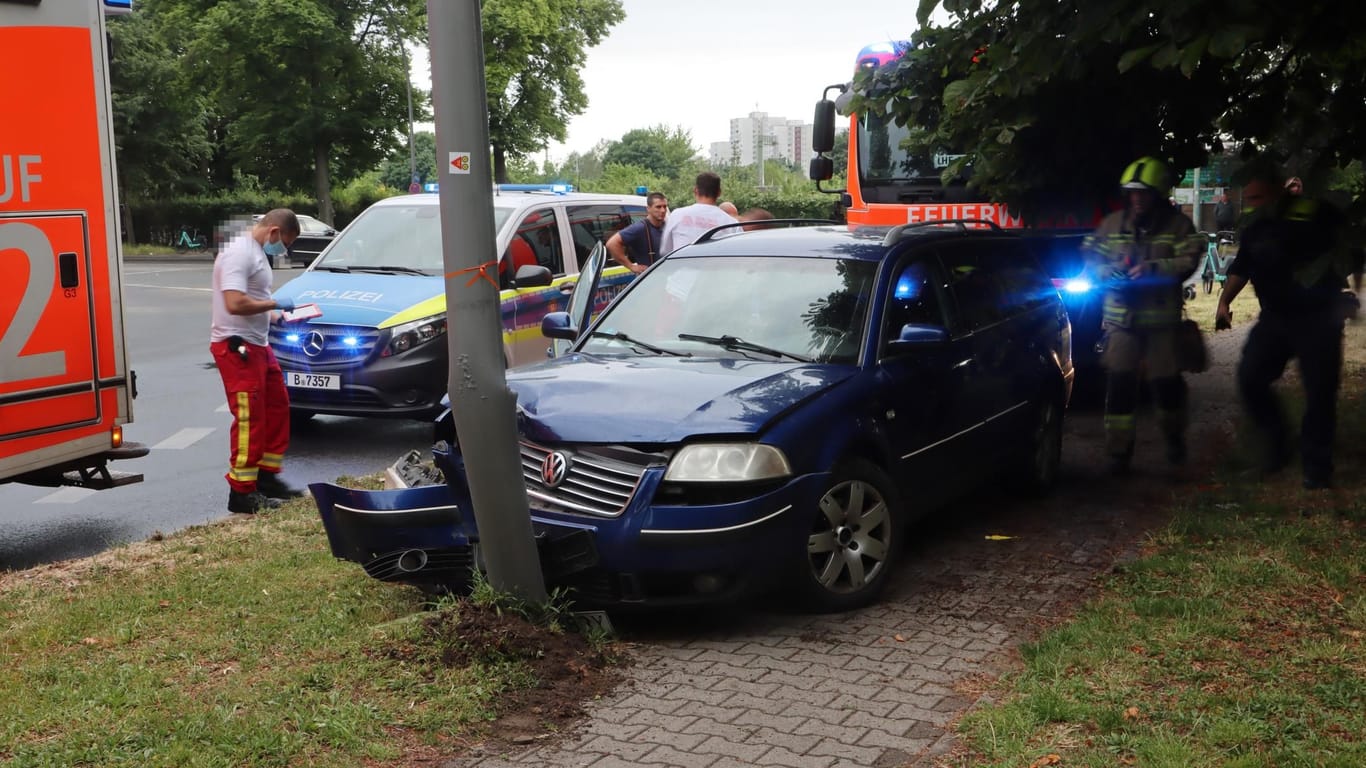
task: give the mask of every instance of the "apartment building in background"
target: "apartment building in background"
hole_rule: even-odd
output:
[[[726,142],[712,142],[710,146],[710,159],[713,164],[755,165],[761,155],[765,159],[779,159],[798,168],[805,168],[813,154],[811,143],[811,123],[769,115],[765,112],[755,111],[746,117],[730,119],[730,140]]]

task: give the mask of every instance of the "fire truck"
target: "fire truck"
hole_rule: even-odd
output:
[[[844,190],[827,190],[819,186],[834,177],[834,162],[824,154],[833,150],[837,113],[853,87],[851,83],[826,87],[824,95],[839,91],[837,99],[823,98],[817,102],[813,124],[813,148],[816,153],[810,164],[810,175],[821,191],[840,194],[848,225],[886,227],[942,221],[962,221],[977,226],[1017,230],[1024,237],[1066,301],[1073,326],[1073,360],[1079,372],[1097,368],[1099,360],[1101,292],[1083,277],[1083,259],[1080,247],[1085,234],[1100,221],[1101,211],[1028,228],[1020,217],[1011,215],[1005,203],[995,202],[973,190],[962,177],[944,183],[942,173],[959,155],[946,151],[917,154],[904,148],[912,126],[897,125],[893,117],[848,111],[848,156]],[[855,72],[877,69],[896,60],[910,48],[905,41],[866,45],[856,56]]]
[[[131,421],[136,378],[128,363],[124,333],[121,254],[105,16],[131,11],[131,0],[0,0],[0,120],[0,333],[0,481],[52,486],[73,485],[100,490],[143,480],[141,474],[110,470],[110,461],[145,456],[147,447],[124,439],[124,426]]]

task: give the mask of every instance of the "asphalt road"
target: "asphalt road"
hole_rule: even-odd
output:
[[[134,404],[134,422],[125,429],[129,438],[152,448],[149,457],[116,465],[117,469],[144,473],[144,482],[105,491],[42,488],[11,484],[0,485],[0,570],[25,568],[41,563],[90,555],[115,545],[145,539],[158,532],[166,533],[226,517],[230,417],[221,384],[208,351],[211,260],[204,257],[178,260],[131,260],[125,264],[125,301],[129,359],[137,373],[138,396]],[[318,417],[294,435],[283,473],[295,485],[377,472],[412,448],[425,450],[430,444],[431,426],[417,421]],[[293,276],[288,270],[277,273],[277,285]]]

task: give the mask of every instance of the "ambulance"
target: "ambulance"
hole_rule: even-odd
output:
[[[124,333],[121,260],[105,15],[129,12],[132,0],[0,0],[0,73],[0,186],[0,398],[0,483],[19,482],[50,486],[71,485],[100,489],[141,481],[142,474],[109,469],[110,461],[145,456],[147,447],[124,439],[124,426],[131,421],[136,378],[128,363]]]

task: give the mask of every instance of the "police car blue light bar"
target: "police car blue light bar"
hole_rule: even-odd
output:
[[[133,0],[103,0],[103,7],[104,15],[109,16],[125,15],[131,13],[133,9]]]
[[[575,191],[573,185],[565,183],[546,183],[544,184],[499,184],[494,186],[496,190],[502,192],[551,192],[557,194],[563,194]]]

